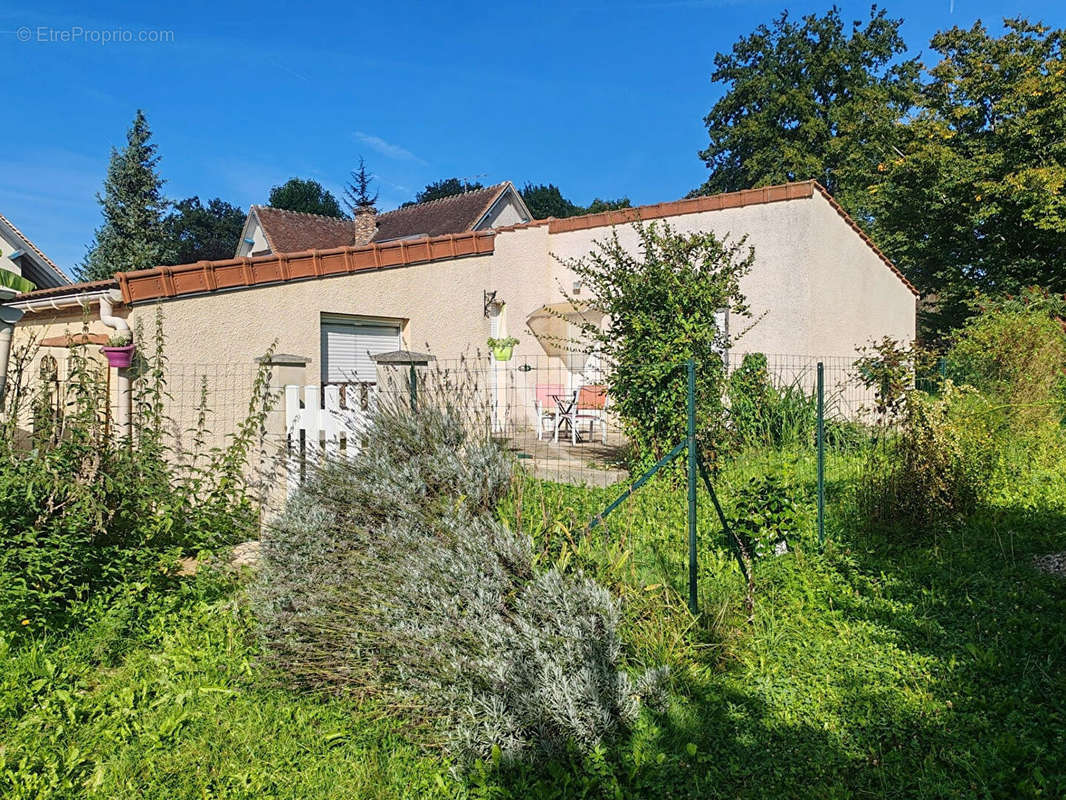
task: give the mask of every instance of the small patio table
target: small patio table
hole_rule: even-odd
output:
[[[554,441],[558,443],[559,429],[564,422],[568,427],[571,435],[575,442],[579,440],[579,435],[574,429],[575,422],[573,413],[578,399],[578,392],[574,390],[565,394],[553,394],[549,395],[556,405],[557,411],[554,434]]]

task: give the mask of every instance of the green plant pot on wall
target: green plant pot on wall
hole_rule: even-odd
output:
[[[514,346],[519,342],[513,337],[505,337],[507,338],[496,339],[490,338],[487,343],[493,353],[495,359],[502,362],[508,361],[512,358]]]

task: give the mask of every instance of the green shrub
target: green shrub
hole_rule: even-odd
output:
[[[310,689],[381,696],[406,709],[416,708],[436,722],[442,740],[463,755],[485,757],[497,752],[507,760],[575,745],[586,752],[633,720],[637,695],[620,666],[619,607],[606,591],[585,577],[535,569],[529,539],[512,531],[495,518],[495,507],[509,486],[512,464],[482,428],[464,424],[467,404],[455,397],[438,407],[420,398],[419,411],[411,412],[402,401],[382,403],[369,426],[362,449],[351,459],[328,461],[317,468],[266,534],[253,597],[267,660],[289,684]]]
[[[707,232],[681,232],[663,222],[633,224],[639,241],[637,251],[623,245],[616,231],[593,245],[592,251],[583,257],[562,261],[584,285],[582,297],[567,299],[602,315],[606,328],[591,320],[582,324],[583,341],[573,345],[599,354],[606,366],[612,403],[631,447],[631,467],[636,471],[663,456],[684,437],[687,415],[686,360],[692,358],[696,363],[695,409],[698,426],[705,442],[716,444],[722,427],[725,372],[722,355],[739,335],[731,336],[718,321],[723,308],[741,316],[749,311],[739,285],[754,261],[754,251],[743,238],[736,241]]]
[[[957,383],[965,383],[1012,406],[1016,418],[1021,425],[1029,426],[1050,420],[1061,421],[1066,395],[1064,377],[1066,366],[1066,338],[1061,323],[1042,310],[1008,308],[1001,310],[990,310],[971,318],[957,333],[945,360],[948,373]]]
[[[995,470],[997,448],[1002,436],[1004,417],[981,395],[969,387],[955,387],[949,380],[939,395],[930,395],[916,390],[908,391],[897,428],[886,430],[879,446],[871,451],[865,466],[860,498],[866,515],[878,524],[913,528],[919,532],[952,524],[968,516],[975,510]]]

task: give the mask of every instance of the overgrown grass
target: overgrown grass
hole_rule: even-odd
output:
[[[299,695],[274,686],[257,666],[250,620],[232,580],[208,576],[154,598],[131,596],[88,628],[61,642],[42,641],[14,650],[0,642],[0,796],[7,798],[343,798],[450,797],[458,790],[445,761],[425,757],[396,724],[369,707]]]
[[[813,471],[806,456],[764,452],[728,465],[717,481],[725,504],[748,477],[773,469],[797,487],[804,532],[792,554],[757,562],[754,620],[747,622],[741,578],[705,500],[701,501],[701,618],[693,619],[685,609],[685,503],[680,491],[652,483],[608,519],[609,527],[582,538],[581,529],[613,492],[524,481],[503,512],[533,534],[539,559],[592,574],[623,599],[626,658],[631,669],[666,662],[674,668],[671,700],[665,713],[645,711],[630,735],[610,748],[532,768],[497,768],[489,762],[459,774],[444,757],[420,745],[418,736],[371,705],[294,693],[275,686],[260,667],[238,583],[221,577],[179,579],[165,592],[146,595],[135,586],[93,624],[65,639],[0,646],[0,795],[13,797],[306,798],[369,797],[1057,797],[1066,792],[1066,581],[1033,570],[1031,556],[1066,549],[1066,463],[1051,444],[1035,468],[1004,472],[975,517],[930,536],[904,538],[847,523],[845,479],[830,496],[831,542],[821,554],[813,541]],[[840,460],[831,474],[855,474]]]

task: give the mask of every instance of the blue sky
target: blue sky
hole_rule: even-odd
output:
[[[270,187],[294,175],[316,178],[338,194],[360,153],[380,179],[381,209],[394,208],[431,180],[458,175],[481,181],[554,182],[575,202],[627,195],[637,204],[676,199],[704,180],[705,169],[695,153],[706,144],[702,119],[722,90],[708,81],[715,53],[786,8],[795,15],[825,11],[830,2],[784,3],[780,0],[584,0],[538,3],[276,2],[177,2],[128,6],[117,3],[0,3],[0,58],[6,122],[0,129],[0,209],[67,271],[80,261],[100,219],[95,194],[101,186],[111,148],[120,144],[137,107],[144,108],[154,132],[169,198],[220,196],[243,207],[266,200]],[[884,7],[904,21],[904,37],[914,52],[926,51],[930,35],[938,29],[1020,15],[1063,27],[1066,16],[1061,0],[899,0]],[[107,32],[166,31],[167,42],[102,42]],[[844,18],[866,17],[869,2],[843,2]]]

